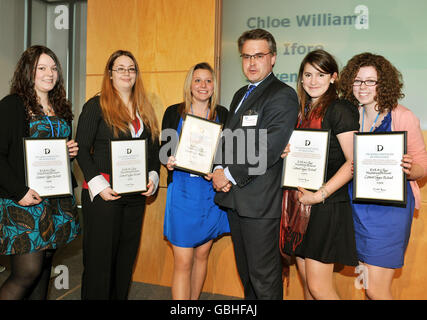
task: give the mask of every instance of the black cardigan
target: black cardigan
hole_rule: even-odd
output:
[[[163,116],[162,123],[162,131],[166,129],[172,129],[177,130],[181,116],[178,111],[179,107],[182,103],[178,104],[172,105],[167,108]],[[216,109],[219,123],[225,124],[228,115],[228,111],[224,106],[217,105]],[[169,185],[172,181],[173,171],[168,171],[167,184]],[[171,138],[161,142],[162,148],[166,144],[170,142]],[[171,151],[169,149],[168,158],[171,154]]]
[[[104,120],[100,104],[100,96],[95,96],[87,101],[83,107],[79,118],[76,135],[76,140],[79,145],[79,151],[77,160],[87,182],[102,172],[111,175],[111,171],[110,140],[114,138],[112,129]],[[144,124],[144,129],[139,139],[147,139],[147,172],[155,171],[159,174],[160,165],[159,156],[159,143],[157,139],[153,142],[149,128]],[[120,132],[118,139],[132,139],[130,132],[126,134]]]
[[[0,133],[0,198],[10,199],[15,201],[19,201],[25,196],[29,189],[26,185],[25,180],[25,170],[23,144],[23,138],[28,136],[28,122],[26,118],[24,102],[17,94],[5,96],[0,102]],[[77,184],[73,174],[72,182],[74,188]],[[71,122],[67,123],[71,126]]]

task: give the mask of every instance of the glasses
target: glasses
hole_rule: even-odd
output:
[[[363,80],[365,81],[359,80],[354,80],[353,85],[354,86],[362,86],[360,85],[365,84],[367,86],[375,86],[378,82],[379,81],[373,80]]]
[[[128,72],[131,74],[135,74],[137,70],[135,69],[137,68],[132,67],[127,69],[122,67],[118,67],[117,69],[112,69],[112,71],[114,71],[120,74],[124,74]]]
[[[255,60],[261,60],[265,57],[264,56],[271,54],[271,52],[267,52],[269,53],[257,53],[253,55],[243,54],[240,55],[240,56],[243,60],[250,61],[252,57]]]

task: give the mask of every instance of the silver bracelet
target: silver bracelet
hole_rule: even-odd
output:
[[[329,194],[324,185],[322,185],[319,189],[319,191],[321,192],[322,200],[323,205],[325,200],[329,195]]]

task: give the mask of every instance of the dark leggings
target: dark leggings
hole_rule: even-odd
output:
[[[52,265],[52,261],[55,250],[44,250],[37,252],[10,256],[11,262],[11,273],[7,280],[3,284],[0,288],[0,300],[21,300],[25,299],[32,300],[46,300]]]

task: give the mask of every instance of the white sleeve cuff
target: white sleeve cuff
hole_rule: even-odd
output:
[[[149,174],[149,179],[153,181],[154,186],[153,193],[152,191],[151,195],[155,194],[158,188],[159,182],[159,176],[157,172],[155,171],[150,171]]]
[[[91,179],[88,183],[88,187],[89,195],[92,202],[94,198],[94,197],[99,194],[99,193],[111,185],[109,183],[102,175],[98,175]]]
[[[228,180],[232,182],[233,185],[236,185],[237,184],[235,180],[232,176],[230,172],[229,173],[229,169],[227,166],[224,170],[224,174]]]

